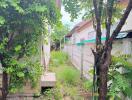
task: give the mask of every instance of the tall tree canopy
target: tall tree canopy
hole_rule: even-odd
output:
[[[132,8],[132,0],[64,0],[63,1],[66,11],[70,13],[72,18],[72,19],[77,18],[77,17],[82,11],[84,14],[84,18],[87,19],[93,19],[93,25],[96,32],[96,50],[92,50],[94,55],[95,60],[94,69],[94,74],[97,74],[97,77],[94,77],[94,80],[96,80],[97,88],[97,90],[94,89],[94,91],[98,91],[99,95],[99,100],[106,100],[107,90],[107,79],[108,71],[111,61],[111,55],[112,45],[113,41],[116,37],[125,23],[126,20]],[[101,42],[102,30],[102,28],[104,28],[103,30],[106,30],[106,39],[104,44],[102,40]],[[125,9],[120,6],[120,1],[123,2],[125,1],[126,2],[128,1],[128,4]],[[111,26],[116,22],[118,23],[114,30],[111,30]],[[95,85],[95,82],[94,83]]]
[[[37,46],[40,40],[40,36],[43,34],[47,34],[46,27],[47,29],[47,25],[51,25],[53,27],[59,23],[60,21],[60,17],[61,17],[58,9],[55,4],[54,0],[1,0],[0,3],[0,62],[2,65],[3,72],[2,89],[1,87],[3,99],[4,100],[9,92],[15,92],[20,88],[22,87],[26,79],[31,80],[33,84],[37,81],[38,77],[40,76],[41,68],[39,63],[34,61],[27,61],[25,58],[32,56],[38,52],[38,50]],[[7,76],[9,75],[10,77]]]

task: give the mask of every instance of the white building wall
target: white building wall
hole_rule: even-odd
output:
[[[82,38],[84,40],[91,40],[95,39],[96,35],[96,33],[93,27],[94,26],[89,26],[91,27],[85,28],[86,29],[79,31],[81,32],[77,32],[73,33],[71,38],[69,39],[71,40],[73,44],[81,42]],[[105,32],[106,34],[105,30],[103,30],[102,35],[102,37],[105,37]]]
[[[126,21],[126,22],[121,31],[123,32],[126,31],[132,31],[132,11],[131,11]]]
[[[90,40],[95,38],[95,32],[92,26],[87,28],[86,28],[83,30],[79,32],[72,34],[74,35],[76,39],[75,43],[79,43],[82,39],[85,40]]]

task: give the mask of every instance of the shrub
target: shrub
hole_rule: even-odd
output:
[[[107,82],[109,82],[108,89],[108,95],[113,98],[115,98],[119,97],[120,92],[121,93],[125,95],[123,96],[130,97],[131,99],[132,95],[132,91],[131,87],[132,88],[131,84],[132,78],[132,63],[128,61],[131,60],[132,56],[130,55],[128,55],[120,54],[116,56],[112,56],[112,60],[111,65],[109,69],[109,78],[108,76],[109,81]],[[122,72],[121,70],[122,68]]]
[[[21,62],[17,62],[15,59],[11,59],[9,60],[8,61],[8,62],[11,66],[4,69],[9,76],[10,74],[10,83],[8,89],[9,87],[9,91],[10,93],[14,93],[20,91],[21,91],[24,85],[23,84],[27,83],[29,81],[31,84],[32,88],[37,88],[39,85],[40,78],[42,74],[42,67],[39,62],[39,61],[32,62],[30,59],[26,59],[26,62],[24,61],[20,63]]]

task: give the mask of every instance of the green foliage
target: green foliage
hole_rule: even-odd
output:
[[[51,54],[51,64],[52,62],[51,66],[52,64],[51,68],[52,67],[51,69],[56,72],[58,80],[62,83],[67,83],[65,84],[73,85],[71,84],[76,85],[79,81],[80,83],[80,75],[79,71],[74,68],[73,67],[68,61],[68,55],[66,53],[59,51],[52,51]],[[57,73],[56,71],[57,68]]]
[[[131,59],[131,55],[127,55],[123,54],[125,55],[119,53],[119,55],[117,57],[115,56],[112,57],[112,65],[115,65],[117,69],[118,68],[121,67],[129,69],[132,69],[132,63],[127,60]]]
[[[1,16],[0,17],[0,26],[5,23],[5,19]]]
[[[124,78],[120,75],[118,75],[114,74],[117,75],[113,77],[112,84],[111,83],[110,87],[109,96],[110,94],[113,98],[114,97],[120,92],[125,91],[125,89],[129,87],[129,81]]]
[[[5,45],[7,44],[8,38],[5,38],[1,41],[0,46],[0,53],[4,53],[5,51]]]
[[[70,30],[68,26],[69,25],[62,25],[60,26],[55,27],[52,33],[51,34],[52,45],[52,49],[59,49],[60,45],[60,41],[62,45],[64,42],[64,37],[67,33],[68,35],[69,30]]]
[[[50,70],[55,72],[57,77],[57,86],[54,88],[58,88],[56,89],[60,90],[61,98],[62,96],[64,100],[66,96],[67,97],[72,100],[83,100],[83,96],[82,98],[79,94],[80,87],[85,88],[83,87],[82,86],[82,85],[84,81],[85,80],[80,80],[80,73],[77,69],[76,70],[73,66],[68,60],[68,58],[67,54],[63,53],[64,52],[52,51],[51,54],[51,60],[52,66],[50,66]],[[57,68],[52,61],[54,60],[52,59],[56,59],[59,63],[60,59],[61,61],[62,59],[63,63],[58,64]],[[58,99],[56,100],[62,100],[60,99],[62,98]]]
[[[64,36],[65,35],[69,32],[70,29],[69,28],[67,25],[63,26],[63,25],[59,27],[55,27],[53,33],[52,32],[51,37],[54,43],[55,42],[60,41],[60,38],[61,40]]]
[[[63,2],[65,9],[71,16],[71,20],[77,19],[80,15],[84,16],[82,18],[86,20],[89,19],[89,20],[95,18],[94,6],[93,5],[93,0],[63,0]],[[108,13],[107,15],[107,11],[109,7],[111,9],[113,13],[111,14],[113,15],[112,20],[112,24],[116,22],[121,16],[123,8],[117,3],[119,3],[118,0],[106,0],[108,1],[101,0],[97,0],[97,8],[99,11],[99,15],[101,20],[101,24],[103,28],[106,24],[105,22],[107,18]]]
[[[27,62],[23,62],[21,63],[14,59],[7,57],[9,58],[5,59],[5,62],[7,66],[7,68],[4,68],[4,71],[6,71],[10,77],[9,91],[12,93],[14,93],[18,91],[23,87],[23,83],[24,85],[27,81],[31,81],[30,82],[33,88],[37,86],[38,84],[38,82],[42,73],[42,67],[41,67],[39,62],[37,61],[33,63],[31,61],[27,60]]]
[[[43,72],[42,66],[40,66],[40,62],[39,61],[31,62],[33,61],[28,61],[27,66],[28,66],[27,69],[28,73],[27,71],[26,77],[29,81],[30,79],[30,81],[32,85],[32,87],[36,87],[38,84],[40,80],[40,76],[42,75],[42,70]]]
[[[40,44],[40,39],[42,35],[43,34],[47,34],[47,26],[50,25],[53,27],[57,25],[60,21],[60,16],[61,18],[60,12],[56,6],[55,1],[51,0],[1,0],[0,3],[0,63],[2,64],[3,70],[4,71],[8,74],[10,79],[9,84],[9,88],[10,92],[16,92],[17,90],[21,90],[21,89],[26,81],[30,81],[32,85],[32,87],[35,87],[39,80],[42,73],[42,68],[38,62],[38,58],[36,61],[36,54],[37,56],[41,53],[39,52],[40,48],[36,45]]]
[[[27,9],[25,10],[30,13],[30,12],[34,11],[35,12],[45,12],[47,10],[46,6],[42,6],[38,4],[34,4],[32,5]]]
[[[66,65],[68,62],[68,58],[67,54],[64,53],[59,51],[53,51],[51,54],[51,59],[52,67],[58,67],[59,69],[59,71],[55,73],[57,73],[57,76],[60,82],[65,83],[70,85],[71,83],[71,85],[74,84],[74,85],[78,83],[80,79],[80,75],[79,71],[74,69],[72,66]]]
[[[0,7],[6,8],[8,5],[5,0],[1,0]]]
[[[44,98],[47,100],[62,100],[62,96],[60,90],[57,88],[53,88],[55,89],[47,89],[44,93]]]
[[[79,95],[78,97],[79,91],[77,87],[77,86],[72,85],[64,84],[62,88],[61,86],[63,96],[65,97],[66,96],[70,98],[72,100],[81,100],[80,97]]]
[[[75,18],[77,18],[81,10],[82,10],[80,4],[81,6],[80,2],[83,0],[63,0],[63,3],[66,11],[70,13],[71,15],[72,20]],[[86,3],[86,2],[85,1],[85,3]]]
[[[56,67],[60,65],[64,64],[68,62],[68,55],[65,53],[61,51],[52,51],[51,54],[51,65]]]
[[[92,89],[93,83],[87,80],[88,81],[84,81],[83,84],[83,88],[87,91],[91,91]]]
[[[119,54],[118,56],[114,56],[112,57],[112,61],[109,71],[109,91],[108,95],[110,95],[112,97],[118,97],[118,95],[120,92],[124,94],[127,98],[128,95],[128,97],[132,97],[131,83],[132,79],[132,63],[128,61],[130,60],[128,59],[131,59],[131,55],[125,55]]]

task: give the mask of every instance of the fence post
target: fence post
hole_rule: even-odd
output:
[[[83,53],[84,45],[81,45],[81,79],[83,79],[83,58],[84,54]]]

